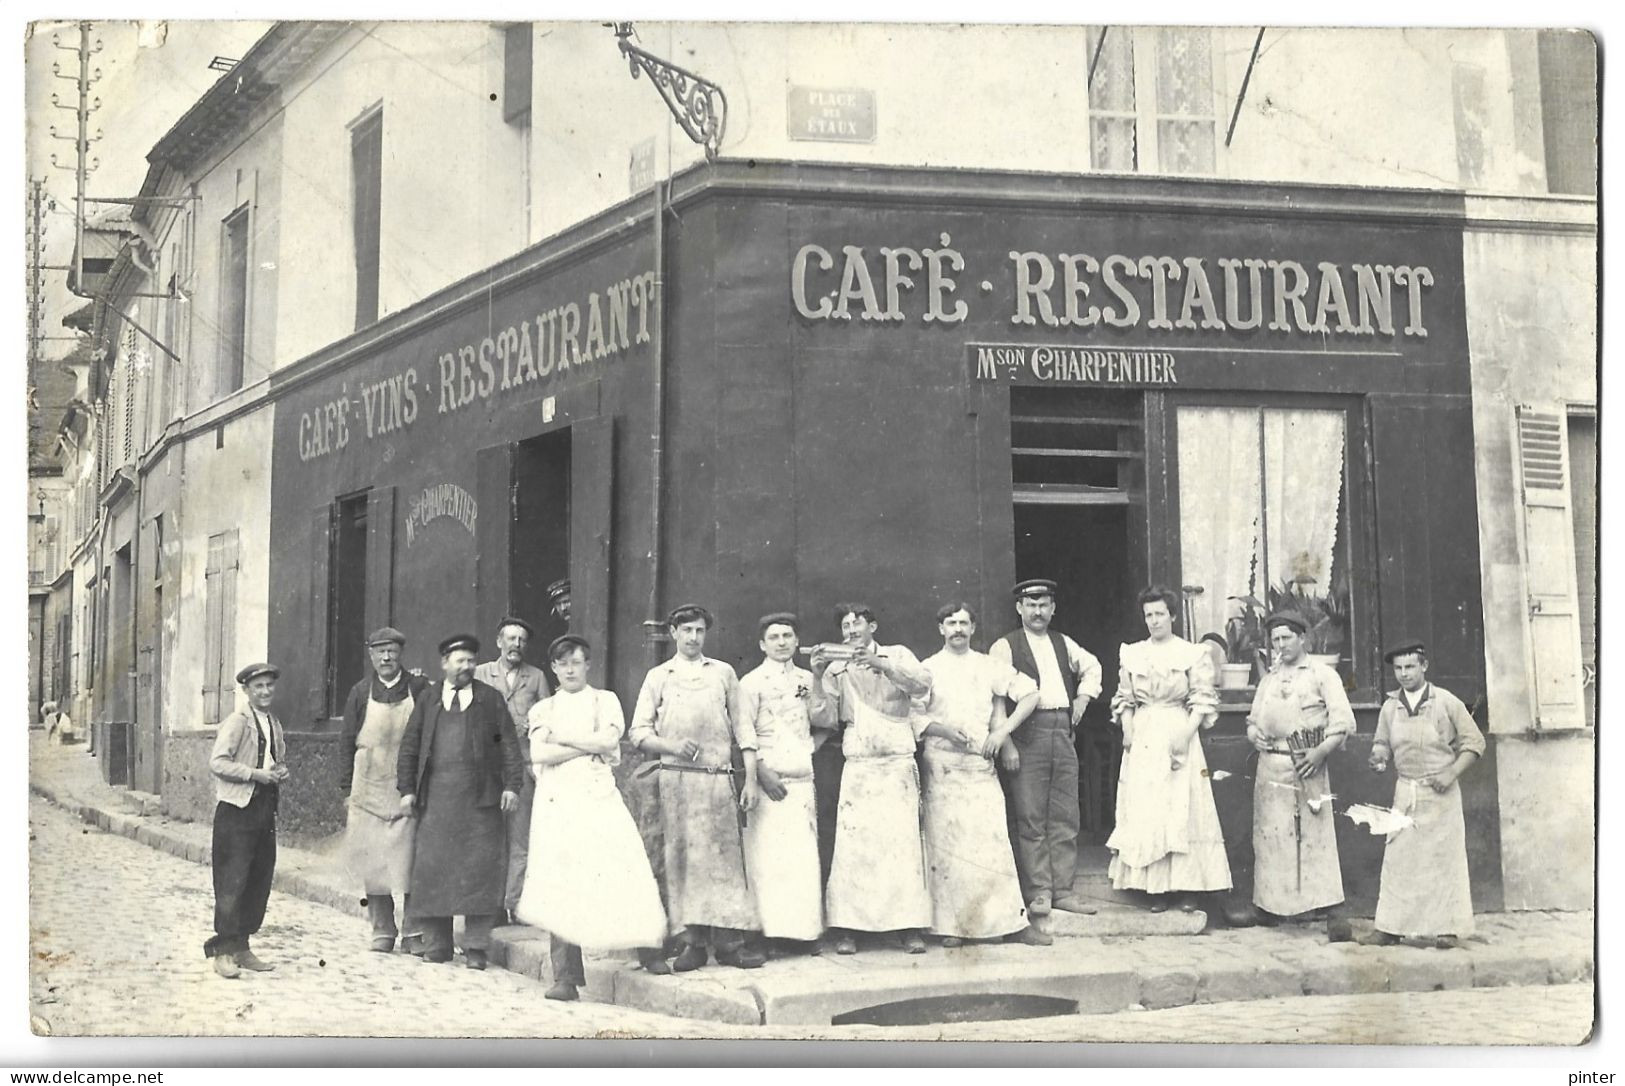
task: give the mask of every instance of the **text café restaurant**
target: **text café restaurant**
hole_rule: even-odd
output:
[[[285,717],[320,741],[365,667],[364,632],[387,623],[408,634],[407,664],[438,674],[433,644],[464,628],[490,640],[499,616],[512,612],[536,623],[532,662],[565,626],[549,613],[547,585],[570,578],[574,628],[596,646],[593,679],[632,706],[645,669],[668,652],[659,618],[679,602],[700,601],[719,617],[706,651],[744,671],[757,664],[756,617],[788,608],[804,617],[803,643],[840,638],[833,605],[863,599],[878,611],[881,643],[903,641],[923,657],[941,647],[934,610],[961,597],[978,609],[978,648],[1017,625],[1010,586],[1039,575],[1061,583],[1055,624],[1103,660],[1107,688],[1079,729],[1085,840],[1099,847],[1111,830],[1119,742],[1108,712],[1120,643],[1145,637],[1134,595],[1153,581],[1183,592],[1182,635],[1223,637],[1222,719],[1205,738],[1238,894],[1250,890],[1252,768],[1244,731],[1269,610],[1291,606],[1309,621],[1311,650],[1334,660],[1355,705],[1360,734],[1332,759],[1340,801],[1387,803],[1392,789],[1364,766],[1387,676],[1380,646],[1403,635],[1429,644],[1433,678],[1483,715],[1483,639],[1459,195],[1401,191],[722,161],[676,175],[663,217],[651,192],[611,209],[277,373],[269,649],[284,670]],[[1501,907],[1494,771],[1463,780],[1476,907]],[[1349,901],[1373,907],[1383,841],[1337,819]]]

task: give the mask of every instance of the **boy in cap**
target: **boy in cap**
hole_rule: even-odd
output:
[[[1054,580],[1028,579],[1014,586],[1015,607],[1023,626],[993,643],[988,654],[997,663],[1010,665],[1039,685],[1040,699],[1030,717],[1013,732],[1015,772],[1011,797],[1018,871],[1030,914],[1039,918],[1056,908],[1087,915],[1096,908],[1073,891],[1081,817],[1079,802],[1079,765],[1074,736],[1088,704],[1102,693],[1102,671],[1098,659],[1067,636],[1050,629],[1059,585]]]
[[[1428,659],[1425,645],[1412,639],[1393,646],[1383,658],[1392,668],[1400,688],[1388,694],[1380,712],[1370,758],[1371,769],[1383,774],[1392,760],[1397,772],[1393,809],[1408,816],[1414,824],[1390,833],[1386,843],[1373,933],[1360,941],[1369,945],[1386,945],[1401,941],[1413,946],[1449,949],[1474,930],[1459,776],[1484,753],[1486,742],[1461,699],[1427,681]]]
[[[355,684],[346,700],[339,746],[340,787],[348,796],[344,852],[349,870],[361,881],[371,921],[371,950],[385,954],[393,950],[397,935],[395,895],[402,897],[402,950],[422,954],[422,934],[406,907],[411,865],[415,822],[401,810],[396,774],[401,739],[416,703],[430,683],[423,676],[405,671],[401,663],[406,637],[392,626],[375,630],[366,641],[372,673]]]
[[[247,700],[247,712],[239,708],[221,722],[209,762],[218,798],[212,830],[211,861],[215,899],[213,936],[203,948],[220,977],[236,978],[242,967],[259,972],[275,968],[253,955],[248,939],[261,929],[276,863],[275,823],[279,784],[288,778],[282,725],[270,711],[280,670],[269,663],[255,663],[241,669],[235,677]]]

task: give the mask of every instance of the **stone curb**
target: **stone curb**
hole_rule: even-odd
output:
[[[979,979],[954,985],[964,992],[1022,989],[1075,999],[1082,1014],[1286,997],[1559,984],[1593,979],[1594,956],[1567,949],[1522,954],[1517,948],[1483,947],[1469,952],[1357,947],[1351,944],[1327,944],[1293,955],[1297,960],[1274,956],[1202,970],[1157,968],[1129,973],[1107,963],[1092,971],[1063,968],[1015,978]],[[586,997],[639,1010],[732,1025],[826,1025],[835,1013],[924,995],[920,984],[873,974],[841,989],[818,992],[785,991],[755,978],[736,985],[702,974],[655,977],[618,958],[588,958]],[[149,824],[147,815],[112,811],[75,800],[46,782],[30,781],[31,791],[90,825],[203,866],[211,860],[208,846],[162,825]],[[493,934],[491,961],[512,972],[546,983],[552,977],[547,934],[527,926],[498,928]],[[358,895],[297,868],[284,868],[275,874],[274,889],[354,915],[365,915]]]

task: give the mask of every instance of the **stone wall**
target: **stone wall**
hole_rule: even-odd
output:
[[[290,732],[286,734],[289,780],[282,786],[278,809],[278,833],[303,840],[324,837],[341,829],[344,822],[344,798],[338,788],[338,736],[336,732]],[[208,765],[216,733],[214,729],[173,733],[166,738],[162,810],[167,816],[201,822],[211,822],[216,801],[213,781]]]

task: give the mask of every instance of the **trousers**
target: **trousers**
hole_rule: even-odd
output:
[[[258,932],[263,922],[275,868],[277,787],[257,783],[247,806],[241,808],[223,801],[217,803],[212,829],[211,860],[214,895],[214,936],[205,942],[204,953],[208,958],[248,950],[250,936]]]
[[[425,948],[429,955],[449,956],[453,948],[453,916],[415,918],[421,926],[425,941]],[[487,951],[490,946],[492,930],[499,918],[493,914],[470,914],[464,916],[463,946],[465,951],[472,950]]]
[[[395,919],[395,900],[392,894],[367,894],[367,905],[373,938],[394,938],[404,930],[404,936],[408,938],[422,935],[422,928],[419,919],[411,914],[410,894],[402,894],[402,916],[399,929]]]
[[[553,934],[550,938],[550,954],[553,979],[555,983],[567,983],[580,987],[585,986],[584,967],[581,948]]]
[[[1080,830],[1078,759],[1068,710],[1037,710],[1013,734],[1021,762],[1014,777],[1011,797],[1018,873],[1024,899],[1030,903],[1038,892],[1048,892],[1055,896],[1071,893],[1077,865],[1077,840]]]
[[[527,870],[530,830],[537,782],[527,773],[519,797],[519,805],[517,809],[506,814],[507,844],[507,861],[505,891],[505,907],[510,913],[516,909],[522,893]]]

